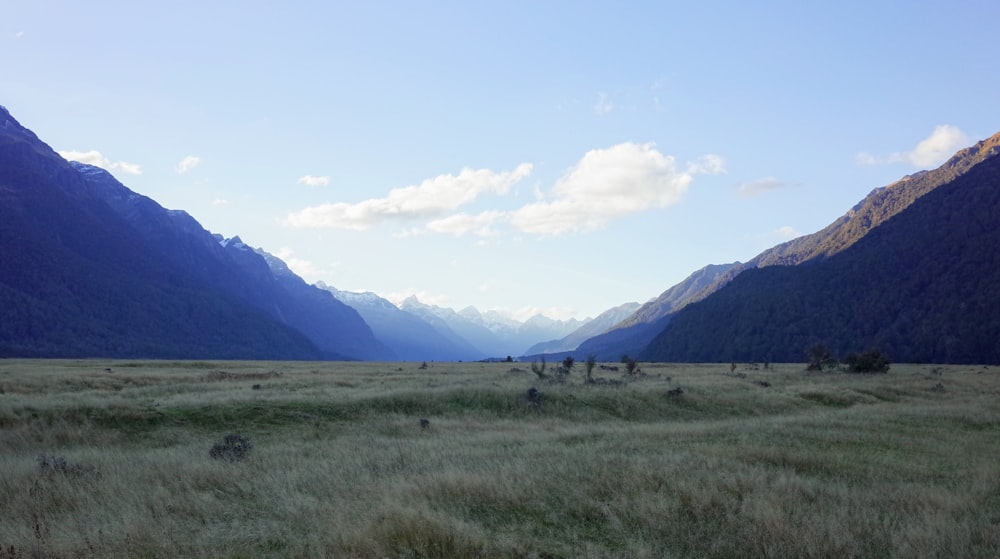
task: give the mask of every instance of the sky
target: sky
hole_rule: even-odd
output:
[[[64,157],[105,167],[127,186],[171,209],[184,209],[209,230],[279,255],[303,278],[351,291],[372,291],[397,303],[411,294],[428,304],[498,310],[523,320],[539,311],[553,318],[591,317],[625,302],[650,300],[704,265],[743,261],[776,244],[824,228],[873,190],[914,172],[936,167],[957,150],[1000,131],[1000,62],[996,54],[1000,2],[994,0],[822,2],[665,1],[647,2],[526,1],[192,2],[1,0],[0,10],[0,104]]]

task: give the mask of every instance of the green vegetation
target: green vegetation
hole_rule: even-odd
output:
[[[59,361],[0,360],[0,557],[362,557],[982,557],[1000,556],[1000,471],[995,467],[1000,435],[1000,369],[977,366],[925,366],[893,364],[890,373],[871,375],[805,371],[805,365],[676,365],[643,363],[640,370],[590,382],[583,375],[539,376],[507,363],[396,363]]]

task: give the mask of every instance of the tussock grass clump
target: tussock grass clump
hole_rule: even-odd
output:
[[[226,434],[220,442],[216,443],[210,450],[209,454],[211,458],[218,460],[224,460],[233,462],[242,460],[248,456],[253,447],[252,441],[247,437],[237,434]]]
[[[93,468],[86,465],[67,461],[64,457],[58,456],[50,456],[44,453],[40,453],[36,458],[41,475],[60,474],[75,477],[81,477],[93,472]]]

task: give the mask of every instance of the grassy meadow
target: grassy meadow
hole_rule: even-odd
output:
[[[0,558],[488,557],[593,558],[891,557],[992,558],[1000,556],[1000,367],[894,365],[887,374],[806,373],[802,364],[754,366],[642,364],[639,376],[595,368],[594,375],[614,382],[587,385],[582,362],[560,383],[540,379],[523,363],[396,363],[208,362],[0,360]],[[231,433],[248,438],[253,448],[241,459],[212,458],[209,451]]]

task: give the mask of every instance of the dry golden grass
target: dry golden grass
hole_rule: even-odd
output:
[[[801,364],[777,365],[766,370],[722,365],[641,364],[644,374],[620,386],[584,384],[582,364],[561,385],[539,380],[524,363],[431,363],[425,370],[412,363],[133,362],[1,360],[0,365],[0,558],[27,557],[978,557],[1000,557],[1000,368],[897,365],[886,375],[806,374]],[[230,432],[250,437],[255,447],[245,461],[212,460],[208,450]],[[525,397],[532,386],[544,394],[538,403]],[[595,370],[595,375],[621,379],[621,373]]]

